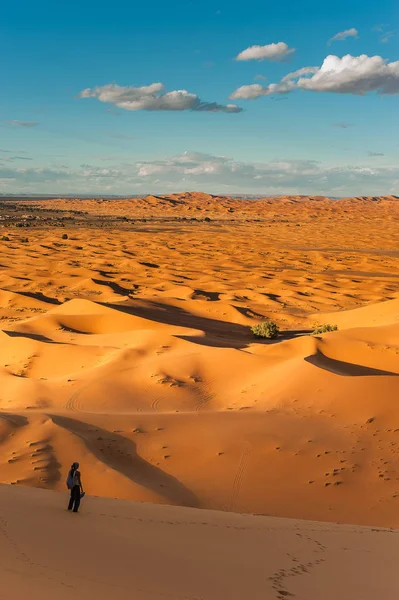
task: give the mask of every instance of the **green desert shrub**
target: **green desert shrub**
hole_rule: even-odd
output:
[[[317,335],[338,330],[338,326],[337,325],[329,324],[322,324],[315,328],[315,329],[312,334]]]
[[[265,321],[255,325],[250,328],[255,337],[270,339],[276,339],[279,334],[279,329],[276,323],[272,321]]]
[[[65,232],[62,236],[62,239],[68,239],[68,236]]]
[[[6,242],[10,241],[10,238],[8,236],[4,235],[0,237],[1,241],[8,241]]]

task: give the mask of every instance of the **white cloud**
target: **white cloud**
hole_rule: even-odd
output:
[[[264,86],[257,84],[246,85],[242,86],[236,90],[230,95],[230,99],[238,100],[239,99],[256,99],[263,96],[271,96],[277,94],[286,94],[295,89],[295,84],[290,81],[283,81],[278,84],[271,84]]]
[[[394,94],[399,93],[399,61],[389,63],[380,56],[371,57],[364,55],[356,57],[348,55],[341,58],[337,56],[331,55],[326,57],[320,69],[310,78],[300,78],[297,83],[298,88],[322,92],[346,93],[362,95],[372,91],[382,94]]]
[[[252,46],[244,50],[238,54],[235,60],[240,61],[257,60],[261,60],[282,61],[295,52],[295,48],[290,48],[284,41],[263,46],[257,45]]]
[[[267,90],[268,92],[268,86],[263,86],[260,84],[251,84],[249,85],[245,85],[238,88],[228,97],[231,99],[237,100],[240,99],[255,99],[264,96],[268,95]]]
[[[242,109],[233,104],[223,105],[213,102],[204,102],[196,95],[184,90],[179,90],[168,92],[164,92],[164,87],[162,83],[154,83],[150,85],[138,87],[132,86],[120,86],[116,84],[110,84],[93,88],[88,88],[82,91],[79,95],[80,98],[96,98],[102,102],[114,104],[118,108],[131,111],[145,110],[150,111],[182,111],[186,110],[202,112],[223,112],[234,113],[241,112]]]
[[[346,30],[338,33],[331,38],[328,43],[330,44],[335,41],[342,41],[350,37],[358,38],[358,33],[357,29],[353,28]]]
[[[353,126],[353,124],[346,122],[336,122],[338,123],[334,123],[334,127],[341,128],[341,129],[345,129],[349,128]]]
[[[0,178],[3,186],[8,184],[8,189],[18,192],[65,193],[85,194],[90,193],[103,193],[106,188],[111,194],[160,193],[174,192],[184,189],[198,189],[214,193],[301,194],[322,194],[334,196],[359,195],[376,195],[397,192],[399,185],[399,168],[397,164],[382,166],[378,160],[372,168],[366,164],[335,166],[312,160],[297,160],[287,159],[264,162],[249,162],[239,161],[227,156],[218,156],[194,152],[186,152],[180,155],[152,161],[141,161],[104,168],[84,163],[78,169],[45,167],[32,169],[0,167]]]
[[[291,81],[297,78],[309,75],[312,75],[318,72],[319,68],[317,67],[304,67],[288,74],[282,78],[281,82],[286,82]]]
[[[241,86],[230,95],[230,99],[251,99],[278,94],[284,94],[299,89],[318,92],[328,92],[364,95],[370,92],[376,92],[380,94],[399,94],[399,61],[389,63],[388,61],[379,56],[370,57],[366,55],[356,57],[349,55],[340,58],[334,55],[330,55],[325,58],[321,67],[304,67],[283,77],[280,83],[263,86],[256,84]]]
[[[368,154],[369,157],[380,157],[384,156],[384,153],[379,152],[375,152],[369,151]]]
[[[14,127],[31,128],[36,126],[40,124],[37,122],[24,121],[16,120],[8,120],[4,122],[8,125]]]
[[[0,179],[8,180],[12,180],[21,184],[26,184],[28,188],[34,190],[37,183],[41,184],[54,181],[62,183],[70,178],[73,173],[67,169],[59,170],[48,167],[36,168],[37,169],[29,168],[17,168],[13,169],[0,166]]]
[[[148,164],[140,165],[139,163],[138,168],[138,173],[137,173],[139,177],[146,177],[154,175],[157,175],[168,172],[168,168],[166,165]]]

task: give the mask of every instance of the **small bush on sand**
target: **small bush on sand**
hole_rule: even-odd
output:
[[[62,239],[66,240],[67,238],[68,240],[68,236],[65,232],[62,236]]]
[[[279,334],[279,329],[276,323],[272,321],[265,321],[261,323],[253,326],[252,325],[251,330],[255,337],[270,339],[276,339]]]
[[[4,235],[0,237],[1,241],[8,241],[6,242],[10,241],[10,238],[8,236]]]
[[[317,327],[316,327],[312,334],[313,335],[317,335],[338,330],[338,326],[337,325],[327,324],[323,324]]]

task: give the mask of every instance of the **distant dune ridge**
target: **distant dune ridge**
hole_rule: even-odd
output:
[[[399,412],[396,404],[399,393],[399,202],[396,196],[341,199],[294,197],[245,200],[195,193],[118,200],[80,199],[1,201],[0,264],[0,483],[64,491],[68,465],[78,459],[88,495],[207,509],[386,527],[399,526]],[[249,326],[268,318],[278,323],[282,335],[272,342],[254,339]],[[339,331],[311,336],[317,324],[336,324]],[[6,503],[17,491],[0,491]],[[53,512],[59,496],[47,495],[51,506]]]

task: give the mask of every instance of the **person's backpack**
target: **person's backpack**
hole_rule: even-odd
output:
[[[74,487],[75,483],[75,472],[71,469],[68,474],[66,481],[67,488],[70,490]]]

